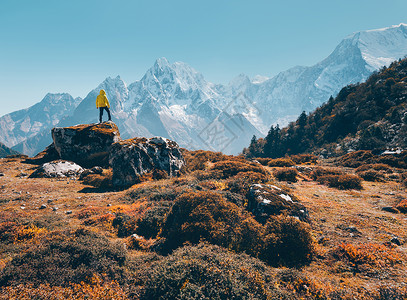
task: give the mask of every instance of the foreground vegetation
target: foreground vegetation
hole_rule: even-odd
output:
[[[407,291],[403,284],[406,273],[406,251],[402,245],[406,239],[406,170],[387,161],[375,161],[372,155],[361,153],[345,156],[335,162],[319,161],[313,155],[300,155],[277,159],[256,158],[250,159],[206,151],[183,151],[188,166],[180,177],[170,178],[159,172],[144,175],[141,182],[126,190],[111,190],[111,173],[108,169],[98,174],[89,173],[80,180],[27,178],[34,168],[17,157],[0,160],[0,172],[4,173],[0,183],[0,299],[355,299],[406,299]],[[255,198],[253,193],[261,194],[264,198]],[[263,186],[276,192],[264,192]],[[302,210],[304,215],[296,215]]]

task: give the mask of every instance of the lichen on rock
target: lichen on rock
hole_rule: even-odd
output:
[[[255,216],[258,221],[262,223],[266,222],[270,215],[274,215],[285,214],[296,217],[300,220],[308,222],[310,221],[307,209],[301,204],[295,196],[284,190],[276,186],[267,184],[254,184],[249,188],[248,201],[248,208]]]
[[[112,122],[105,122],[100,124],[80,125],[69,127],[57,127],[52,129],[52,135],[54,147],[61,159],[73,161],[84,167],[102,166],[107,168],[110,149],[112,144],[120,140],[120,134],[117,125]]]
[[[176,142],[167,139],[162,137],[154,137],[152,138],[137,138],[119,141],[113,144],[110,154],[109,162],[113,170],[113,184],[117,186],[128,186],[139,182],[139,178],[144,174],[156,170],[164,170],[170,177],[178,175],[181,169],[185,164],[185,161]]]
[[[78,176],[82,173],[83,169],[82,167],[74,163],[69,161],[58,160],[53,162],[45,163],[39,167],[28,177],[33,178],[57,178],[74,177]]]

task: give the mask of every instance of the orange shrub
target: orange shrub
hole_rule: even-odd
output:
[[[4,222],[0,223],[0,241],[7,243],[17,243],[33,239],[37,237],[46,233],[48,231],[44,228],[39,228],[33,224],[21,225],[16,222],[10,221],[8,222]]]
[[[296,164],[316,164],[317,162],[318,157],[316,155],[308,154],[299,154],[297,155],[291,155],[289,158]]]
[[[400,261],[400,257],[397,252],[393,249],[389,247],[382,244],[364,243],[356,245],[343,243],[336,248],[335,248],[333,252],[333,256],[337,259],[342,260],[348,263],[352,268],[356,272],[361,272],[363,268],[362,266],[366,265],[372,268],[382,268],[392,266]]]
[[[76,217],[79,219],[86,219],[92,216],[99,214],[101,211],[101,209],[99,208],[89,206],[82,209],[76,214]]]
[[[94,275],[90,284],[82,282],[78,284],[72,283],[67,287],[56,286],[52,286],[49,284],[40,284],[39,286],[35,286],[32,284],[21,284],[14,286],[8,286],[0,289],[0,299],[9,300],[13,299],[26,300],[35,299],[39,300],[58,299],[74,299],[83,300],[81,299],[97,300],[101,299],[112,300],[116,299],[121,300],[129,299],[116,281],[104,282],[98,276]]]
[[[245,214],[243,210],[236,205],[227,201],[220,194],[210,191],[195,192],[185,193],[178,198],[167,215],[160,236],[166,238],[165,250],[169,251],[178,247],[187,241],[196,244],[202,239],[214,244],[227,248],[254,254],[260,245],[260,239],[261,225],[254,220],[252,216]]]
[[[310,175],[313,180],[317,180],[319,177],[327,175],[343,175],[344,173],[338,170],[327,168],[317,167],[312,171]]]
[[[359,176],[355,175],[351,175],[345,174],[347,175],[327,175],[318,177],[318,182],[322,184],[326,185],[330,187],[337,188],[342,190],[353,189],[359,190],[363,188],[361,184],[362,179]]]
[[[228,160],[226,161],[220,161],[215,163],[209,170],[210,174],[211,174],[215,177],[219,178],[224,179],[234,176],[241,172],[253,172],[265,175],[269,174],[262,166],[256,163],[250,162],[243,160]]]
[[[267,166],[269,161],[271,160],[271,158],[267,158],[257,157],[258,158],[253,158],[253,161],[257,161],[264,166]]]
[[[262,242],[264,248],[261,253],[260,257],[271,265],[277,265],[295,266],[308,263],[312,258],[315,252],[314,243],[311,233],[311,229],[309,223],[302,222],[293,217],[279,216],[271,216],[266,224],[265,234]]]
[[[282,168],[284,169],[279,169],[274,171],[273,174],[277,180],[281,181],[296,182],[297,182],[297,178],[298,172],[296,169],[292,168]]]
[[[385,181],[382,173],[372,169],[368,169],[370,170],[356,172],[358,175],[366,181],[378,182],[382,182]]]
[[[97,188],[111,188],[112,186],[112,179],[113,173],[111,169],[107,170],[103,170],[103,174],[90,174],[84,177],[83,179],[83,183],[87,185],[90,185]]]
[[[181,149],[184,158],[186,163],[186,167],[188,171],[203,170],[207,169],[207,163],[210,162],[216,162],[222,160],[224,160],[228,157],[220,152],[205,151],[205,150],[190,151],[186,149]]]
[[[405,199],[403,200],[396,205],[396,207],[399,211],[403,213],[407,213],[407,199]]]
[[[295,165],[295,164],[292,159],[286,158],[279,158],[275,159],[270,159],[268,163],[268,166],[271,167],[290,167]]]
[[[387,173],[392,173],[392,169],[389,165],[381,163],[376,163],[378,164],[364,164],[356,168],[355,172],[357,173],[362,171],[366,171],[372,169],[378,171],[384,171]]]

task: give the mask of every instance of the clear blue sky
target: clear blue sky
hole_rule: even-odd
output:
[[[152,66],[157,57],[166,57],[170,62],[179,61],[186,62],[204,75],[206,79],[212,82],[226,83],[242,72],[252,77],[257,74],[271,76],[296,65],[312,65],[329,55],[343,38],[356,31],[380,28],[407,22],[407,0],[307,0],[253,0],[247,1],[233,0],[170,0],[118,0],[114,1],[100,0],[1,0],[0,8],[0,115],[29,106],[41,100],[47,92],[67,92],[76,97],[83,97],[107,77],[120,75],[128,84],[140,79],[148,68]]]

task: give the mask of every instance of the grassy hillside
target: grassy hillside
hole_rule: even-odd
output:
[[[0,159],[1,184],[0,205],[0,299],[260,299],[404,299],[407,295],[405,286],[407,254],[404,244],[407,239],[405,170],[382,164],[355,169],[332,166],[329,161],[317,161],[315,156],[295,156],[285,159],[261,159],[257,162],[213,152],[184,150],[188,167],[180,177],[166,178],[165,174],[146,174],[139,183],[126,190],[107,189],[112,173],[104,169],[102,174],[89,174],[81,180],[70,178],[28,178],[36,166],[21,162],[21,157]],[[363,179],[358,174],[370,170],[378,171],[380,177]]]
[[[297,121],[282,129],[272,126],[266,138],[257,140],[253,139],[250,147],[244,150],[246,155],[254,157],[278,157],[286,155],[314,151],[325,154],[343,154],[350,150],[370,150],[381,151],[392,148],[407,149],[407,58],[392,63],[388,68],[384,68],[370,76],[365,83],[350,85],[342,89],[336,98],[330,98],[328,102],[308,115],[304,113],[300,115]]]

